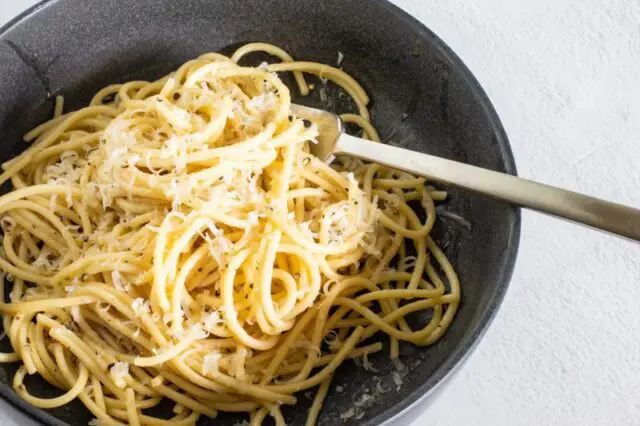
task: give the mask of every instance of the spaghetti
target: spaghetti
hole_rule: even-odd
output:
[[[369,120],[367,93],[348,75],[335,67],[309,62],[295,62],[283,49],[256,42],[240,48],[231,58],[213,52],[188,62],[173,73],[155,82],[137,81],[109,86],[97,93],[87,108],[64,114],[62,97],[56,100],[55,117],[25,135],[30,148],[4,164],[0,182],[11,180],[14,189],[0,198],[0,224],[3,234],[0,264],[10,288],[8,295],[0,285],[0,313],[14,352],[0,355],[0,362],[22,362],[12,384],[18,394],[35,407],[54,408],[79,398],[102,425],[194,425],[200,416],[215,417],[218,411],[247,413],[255,426],[270,414],[279,425],[285,422],[280,406],[296,404],[296,392],[318,387],[306,424],[315,424],[336,369],[346,360],[381,351],[382,344],[363,342],[380,331],[389,337],[391,359],[398,359],[400,340],[423,346],[437,342],[452,321],[460,299],[458,280],[449,262],[429,234],[437,214],[433,203],[447,195],[425,186],[424,179],[352,158],[338,157],[330,167],[308,153],[318,130],[290,114],[290,93],[276,73],[292,71],[301,94],[310,93],[303,74],[312,74],[340,85],[353,99],[359,113],[342,115],[343,120],[361,127],[367,138],[380,140]],[[51,400],[31,395],[23,382],[26,375],[38,374],[65,393]],[[248,67],[237,65],[243,56],[259,51],[279,57],[280,63]],[[146,411],[169,399],[175,404],[175,418],[155,418]],[[405,318],[409,313],[431,310],[430,320],[419,329],[412,329]],[[420,203],[427,215],[424,223],[408,204]]]

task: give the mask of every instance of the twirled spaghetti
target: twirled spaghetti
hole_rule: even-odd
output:
[[[370,140],[379,138],[369,119],[367,94],[349,75],[329,65],[294,61],[287,53],[272,45],[257,43],[241,47],[231,58],[212,53],[188,62],[175,72],[155,82],[135,81],[107,87],[94,96],[90,106],[64,115],[62,99],[57,100],[55,117],[27,134],[25,140],[33,143],[23,154],[3,164],[2,182],[10,179],[15,189],[0,198],[0,223],[3,233],[0,267],[11,284],[7,300],[1,285],[3,324],[15,353],[0,354],[0,362],[22,362],[12,384],[19,395],[36,407],[53,408],[79,398],[101,424],[134,425],[194,424],[201,415],[215,417],[218,411],[247,412],[256,426],[269,414],[284,425],[280,406],[296,404],[296,391],[319,388],[307,420],[314,425],[336,368],[345,360],[380,351],[382,344],[362,342],[381,330],[390,340],[390,356],[397,359],[399,340],[427,346],[439,339],[452,321],[460,298],[457,275],[429,234],[436,217],[434,203],[447,195],[426,187],[423,178],[350,158],[337,158],[330,167],[308,153],[317,132],[316,127],[290,115],[290,92],[275,73],[292,71],[303,96],[310,92],[303,73],[334,81],[353,97],[359,113],[342,115],[345,121],[359,125]],[[65,393],[51,400],[32,396],[22,381],[27,374],[38,374]],[[245,68],[236,64],[245,54],[263,51],[282,59],[280,63]],[[167,420],[150,416],[146,411],[167,399],[175,402],[175,417]],[[413,330],[404,318],[408,313],[432,309],[431,319],[421,329]],[[424,224],[408,203],[420,203],[427,215]]]

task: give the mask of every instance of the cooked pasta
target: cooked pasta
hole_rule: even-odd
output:
[[[247,413],[255,426],[270,414],[279,425],[286,423],[280,407],[295,404],[298,392],[317,388],[307,424],[315,424],[336,369],[346,360],[381,351],[382,343],[364,342],[373,335],[389,338],[391,359],[397,359],[401,340],[425,347],[439,340],[453,320],[461,295],[455,271],[429,234],[436,218],[434,203],[447,195],[426,186],[423,178],[340,155],[328,166],[308,152],[319,132],[314,124],[292,116],[290,91],[276,73],[293,72],[298,89],[304,96],[310,92],[305,73],[334,82],[353,98],[358,112],[342,115],[343,120],[362,128],[365,137],[380,140],[369,118],[367,94],[354,79],[336,67],[310,62],[295,62],[285,51],[266,43],[243,45],[231,58],[211,52],[189,62],[157,82],[136,81],[108,86],[96,94],[88,107],[64,114],[63,98],[56,99],[55,117],[24,136],[30,145],[21,155],[4,163],[0,182],[11,181],[14,190],[0,197],[0,226],[3,232],[0,267],[9,286],[1,286],[3,325],[14,352],[0,355],[0,362],[21,362],[12,384],[18,394],[35,407],[54,408],[79,398],[101,425],[194,425],[200,416],[215,417],[219,411]],[[64,392],[47,400],[30,394],[23,381],[26,375],[37,374]],[[281,62],[248,68],[237,64],[246,55],[260,51],[276,56]],[[155,418],[146,411],[167,400],[175,404],[173,419]],[[407,314],[430,310],[430,320],[418,329],[409,326]]]

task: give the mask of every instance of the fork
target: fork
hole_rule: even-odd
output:
[[[335,154],[346,154],[419,175],[431,180],[452,185],[479,193],[521,207],[527,208],[602,230],[636,241],[640,241],[640,210],[630,207],[510,175],[434,156],[359,138],[346,134],[341,119],[335,114],[319,109],[293,104],[291,108],[292,115],[314,122],[319,128],[318,144],[311,144],[311,153],[323,161],[327,161]]]

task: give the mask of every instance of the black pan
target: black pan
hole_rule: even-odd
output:
[[[504,130],[485,93],[459,58],[435,35],[410,16],[384,0],[236,0],[51,0],[33,8],[0,30],[0,160],[5,161],[25,148],[20,135],[52,115],[54,95],[64,94],[71,108],[83,107],[97,90],[109,83],[158,78],[189,59],[208,51],[232,51],[233,47],[251,41],[267,41],[283,47],[296,58],[335,64],[339,51],[345,56],[341,67],[360,81],[372,96],[372,116],[383,138],[399,145],[504,172],[515,173],[514,161]],[[441,219],[434,233],[461,276],[463,301],[456,319],[443,339],[428,349],[403,344],[400,354],[410,373],[398,388],[392,378],[394,369],[385,353],[370,358],[379,373],[365,371],[349,361],[339,369],[319,420],[320,425],[353,424],[367,425],[406,424],[421,411],[417,407],[466,358],[488,326],[505,294],[514,264],[519,237],[520,217],[517,208],[449,187],[450,197],[444,208],[465,218],[471,225],[470,229],[455,221]],[[48,425],[85,425],[92,417],[79,402],[47,412],[32,408],[17,397],[9,386],[16,365],[0,365],[0,395]],[[299,404],[284,411],[290,425],[303,424],[311,400],[299,394]],[[343,422],[341,418],[365,393],[372,394],[378,383],[386,392],[365,405],[365,410]],[[27,384],[35,394],[53,396],[57,391],[34,377]],[[200,420],[202,425],[231,425],[244,417],[223,414],[216,420]],[[335,91],[329,90],[329,99],[323,106],[330,109],[348,108]],[[317,98],[298,102],[317,104]],[[343,393],[336,392],[335,385],[343,386]]]

